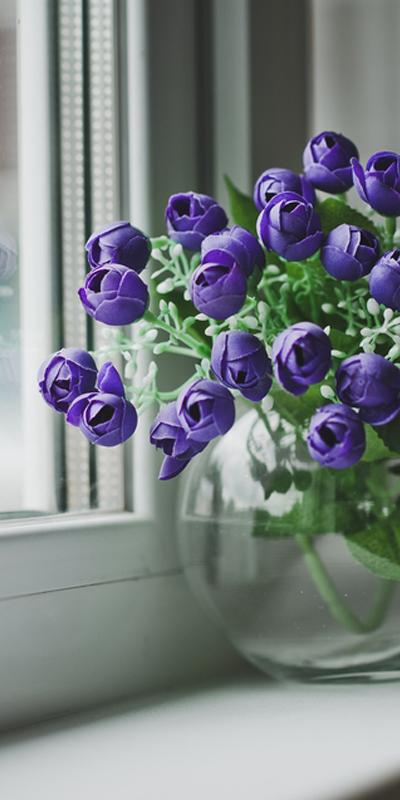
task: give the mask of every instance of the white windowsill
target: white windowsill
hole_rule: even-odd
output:
[[[69,514],[4,522],[0,526],[0,600],[82,586],[94,585],[115,581],[143,578],[168,573],[177,568],[177,558],[171,543],[173,537],[157,529],[154,521],[126,512],[113,514],[90,513],[77,515]]]
[[[163,695],[91,714],[68,718],[6,736],[0,742],[0,767],[2,794],[8,800],[24,800],[28,797],[39,797],[43,800],[66,800],[75,797],[87,800],[131,799],[142,800],[187,800],[263,798],[274,800],[347,800],[361,798],[363,791],[370,790],[364,799],[398,797],[396,793],[385,795],[384,784],[394,778],[398,769],[398,688],[397,684],[329,686],[279,685],[256,679],[202,688],[190,693]]]

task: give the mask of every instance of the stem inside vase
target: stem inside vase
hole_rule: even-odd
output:
[[[395,584],[389,580],[381,579],[377,588],[370,613],[363,621],[349,607],[333,582],[320,557],[314,545],[312,537],[302,534],[295,534],[295,539],[303,553],[305,562],[312,580],[320,595],[325,602],[332,616],[344,627],[353,633],[365,634],[378,629],[384,620],[394,592]]]

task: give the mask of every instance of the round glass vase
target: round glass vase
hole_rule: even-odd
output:
[[[388,680],[400,676],[400,595],[397,581],[400,577],[400,481],[400,460],[368,461],[342,471],[322,468],[309,458],[303,432],[274,413],[254,410],[245,412],[226,435],[210,446],[190,464],[181,499],[180,528],[180,551],[185,573],[196,597],[241,653],[263,671],[276,677],[306,680]]]

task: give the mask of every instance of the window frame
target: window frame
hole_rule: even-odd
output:
[[[160,536],[158,519],[171,520],[170,492],[165,491],[164,514],[155,512],[156,458],[147,441],[148,411],[141,419],[133,442],[125,446],[127,510],[104,511],[100,508],[60,513],[40,513],[39,508],[55,507],[60,470],[60,430],[64,420],[49,411],[37,393],[37,367],[53,348],[59,334],[59,325],[53,311],[60,298],[60,287],[55,284],[53,265],[59,256],[60,221],[53,208],[58,178],[54,173],[58,154],[54,139],[56,116],[54,104],[54,44],[48,26],[56,24],[53,3],[49,0],[18,0],[18,107],[20,118],[19,171],[22,284],[22,370],[24,375],[23,422],[26,445],[24,467],[24,508],[36,510],[32,516],[3,517],[0,522],[0,600],[71,587],[157,575],[177,567],[177,559],[172,537]],[[147,66],[141,54],[146,37],[147,14],[145,0],[135,0],[124,7],[125,23],[133,33],[134,46],[127,57],[125,96],[130,99],[124,115],[133,122],[126,153],[130,167],[128,175],[129,206],[140,209],[138,224],[148,229],[150,216],[148,193],[147,158],[140,155],[148,140],[148,120],[146,113],[140,126],[134,110],[141,102],[146,109]],[[40,264],[40,282],[31,267],[31,252]],[[91,0],[91,6],[101,5],[101,0]],[[27,186],[35,186],[36,192],[26,191]]]

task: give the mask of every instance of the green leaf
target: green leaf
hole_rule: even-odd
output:
[[[329,336],[333,349],[339,350],[343,352],[348,356],[352,355],[358,348],[358,343],[356,337],[348,335],[345,333],[336,329],[331,329]]]
[[[391,422],[381,426],[379,426],[375,429],[378,436],[392,453],[400,453],[400,416],[399,416]]]
[[[303,278],[305,269],[303,265],[298,262],[294,262],[287,261],[285,264],[286,271],[289,277],[294,280],[298,280]]]
[[[272,490],[279,493],[285,494],[289,490],[292,483],[292,475],[290,471],[284,467],[278,467],[272,474],[273,478],[272,485]]]
[[[365,426],[366,438],[366,450],[362,460],[367,462],[376,461],[393,457],[393,454],[373,427],[367,425]]]
[[[232,220],[235,224],[239,225],[254,234],[256,234],[256,222],[258,213],[251,197],[240,191],[234,184],[226,174],[224,178],[229,197],[230,209]]]
[[[386,579],[400,581],[400,534],[389,518],[359,533],[347,535],[346,539],[348,547],[351,553],[361,564],[374,573]]]
[[[286,391],[276,384],[271,391],[271,395],[274,399],[274,409],[290,422],[294,422],[299,425],[303,425],[315,413],[316,409],[328,402],[320,395],[320,384],[310,386],[306,393],[301,396],[295,396]]]
[[[322,226],[322,230],[327,233],[339,225],[343,223],[351,224],[367,230],[373,233],[380,239],[380,232],[372,221],[366,216],[352,208],[342,201],[335,198],[330,197],[317,204],[317,209],[321,219]]]
[[[305,491],[311,486],[312,482],[312,475],[310,471],[302,470],[296,470],[293,474],[293,481],[296,488],[300,491]]]

